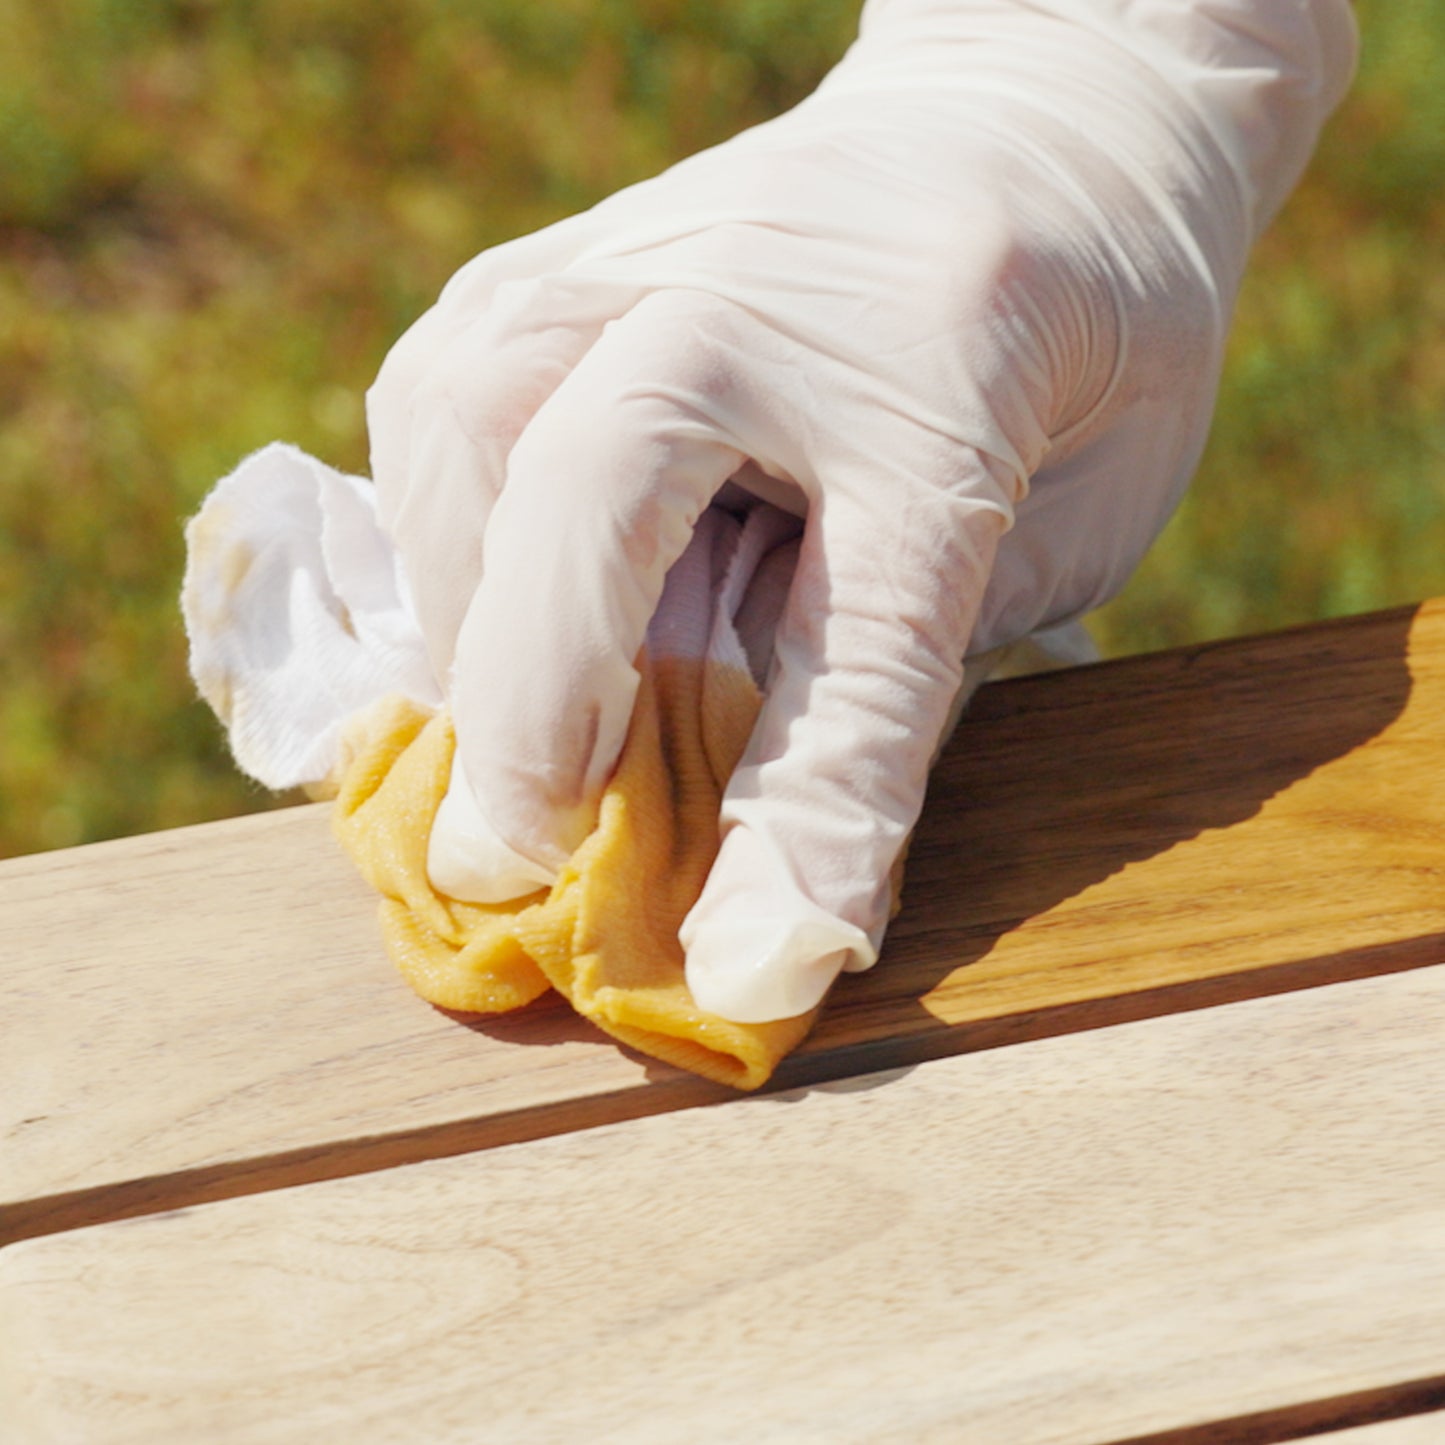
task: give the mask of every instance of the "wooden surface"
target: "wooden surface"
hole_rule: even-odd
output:
[[[622,1051],[555,1004],[480,1023],[426,1008],[395,978],[378,945],[372,899],[328,838],[325,809],[309,808],[0,863],[0,1445],[79,1441],[494,1440],[1016,1441],[1023,1445],[1260,1445],[1306,1438],[1374,1445],[1444,1439],[1445,1263],[1445,604],[985,688],[940,765],[911,856],[905,905],[874,973],[842,980],[818,1029],[767,1097],[745,1099]]]
[[[1316,1437],[1317,1445],[1440,1445],[1445,1439],[1445,1413],[1430,1413],[1378,1423]]]
[[[1282,1439],[1291,1416],[1318,1425],[1320,1399],[1387,1414],[1397,1385],[1445,1402],[1445,966],[1034,1042],[782,1095],[629,1122],[477,1154],[27,1241],[0,1252],[0,1346],[23,1439],[93,1442],[350,1441],[874,1442],[1087,1445],[1118,1441]],[[1273,1435],[1240,1433],[1238,1419],[1273,1421]]]
[[[1440,960],[1445,926],[1445,607],[1418,609],[985,688],[942,762],[912,851],[905,904],[876,970],[841,981],[821,1026],[779,1078],[784,1086]],[[490,1146],[725,1098],[726,1092],[619,1050],[554,1003],[494,1021],[459,1021],[420,1004],[393,975],[379,948],[369,895],[330,841],[323,808],[301,809],[0,864],[0,920],[6,941],[0,996],[8,1043],[0,1058],[0,1240]]]

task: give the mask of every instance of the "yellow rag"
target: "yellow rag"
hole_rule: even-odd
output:
[[[356,719],[344,747],[333,831],[364,876],[382,895],[381,926],[388,952],[407,981],[426,1001],[453,1011],[491,1013],[519,1008],[553,985],[583,1015],[625,1044],[671,1064],[740,1089],[757,1088],[807,1033],[818,1012],[760,1025],[731,1022],[697,1008],[686,986],[678,928],[703,886],[718,848],[717,820],[722,793],[747,740],[760,705],[759,691],[746,670],[696,658],[649,658],[640,658],[641,684],[624,750],[601,803],[598,823],[551,888],[518,901],[490,906],[457,902],[432,890],[426,868],[431,826],[449,780],[455,740],[449,715],[388,697]]]

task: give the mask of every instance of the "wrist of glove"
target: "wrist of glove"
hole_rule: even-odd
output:
[[[737,1020],[776,1017],[815,1003],[838,968],[871,964],[887,920],[890,873],[920,808],[927,774],[968,656],[1078,615],[1116,590],[1167,517],[1196,461],[1212,405],[1225,326],[1248,243],[1295,175],[1350,65],[1353,33],[1344,3],[941,3],[870,0],[858,42],[814,96],[792,111],[568,221],[478,257],[392,351],[368,400],[381,517],[405,558],[432,666],[456,715],[459,764],[432,846],[434,881],[458,896],[492,900],[554,873],[585,835],[625,734],[637,686],[635,660],[669,571],[706,506],[729,483],[807,515],[798,566],[780,621],[763,711],[722,806],[720,858],[682,933],[699,1004]]]
[[[1226,205],[1220,186],[1234,186],[1244,213],[1246,247],[1269,223],[1307,164],[1323,122],[1345,95],[1357,61],[1358,33],[1350,0],[1052,0],[866,0],[859,46],[827,83],[840,83],[856,58],[864,69],[904,86],[924,78],[975,84],[963,72],[979,69],[980,46],[991,48],[985,67],[1026,86],[1047,71],[1052,106],[1073,114],[1075,124],[1111,147],[1147,155],[1157,144],[1156,128],[1199,156],[1202,182],[1217,206]],[[1147,98],[1148,76],[1166,88],[1185,109],[1171,118],[1172,101]],[[1112,72],[1113,85],[1098,86]]]

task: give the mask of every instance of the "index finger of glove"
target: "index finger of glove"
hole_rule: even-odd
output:
[[[558,867],[591,828],[600,792],[614,764],[629,724],[638,681],[634,662],[656,608],[667,571],[682,553],[702,510],[749,453],[737,413],[737,356],[727,337],[733,309],[711,297],[685,292],[658,292],[611,325],[538,412],[510,454],[505,486],[488,524],[481,582],[459,633],[453,690],[460,760],[482,815],[509,849],[548,867]]]
[[[496,293],[489,308],[439,350],[397,414],[378,418],[374,443],[388,441],[396,457],[405,456],[404,470],[376,478],[381,515],[407,566],[413,598],[436,676],[443,682],[448,678],[460,625],[483,572],[485,535],[492,509],[504,486],[511,450],[536,413],[595,342],[606,324],[636,301],[639,288],[563,276],[547,276],[535,280],[509,282]],[[396,428],[398,435],[383,439],[381,426]]]

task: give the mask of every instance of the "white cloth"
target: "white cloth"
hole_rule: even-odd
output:
[[[243,771],[274,790],[320,782],[331,775],[338,760],[341,731],[352,715],[380,697],[397,692],[429,707],[443,700],[430,669],[399,555],[377,524],[373,486],[364,480],[344,475],[291,446],[277,443],[250,456],[216,486],[186,530],[188,556],[181,605],[190,643],[190,668],[199,690],[224,724],[234,756]]]

